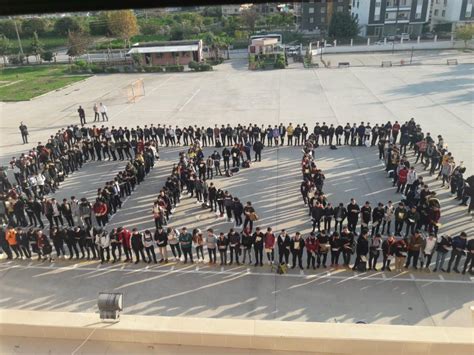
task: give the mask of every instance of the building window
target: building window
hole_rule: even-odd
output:
[[[440,16],[445,17],[445,15],[446,11],[444,10],[442,10],[442,15]]]
[[[444,6],[447,6],[447,0],[444,0]]]
[[[325,23],[325,17],[322,17],[321,19],[321,23]]]
[[[339,12],[343,12],[344,8],[343,6],[337,6],[336,11]]]
[[[309,23],[314,23],[314,18],[312,17],[309,18]]]
[[[439,10],[437,9],[434,10],[434,15],[437,16],[438,16]]]
[[[309,13],[312,14],[314,13],[314,8],[312,7],[309,8]]]
[[[360,2],[358,0],[357,2],[357,8],[359,8],[359,6]]]
[[[374,21],[380,21],[380,14],[375,14],[374,17]]]
[[[321,7],[321,14],[325,14],[326,12],[326,8],[325,7]]]

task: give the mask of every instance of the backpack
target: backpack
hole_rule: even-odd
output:
[[[230,169],[231,173],[235,173],[239,172],[239,168],[238,167],[234,167]]]
[[[216,141],[215,147],[218,148],[222,147],[222,145],[220,141]]]
[[[232,171],[228,170],[225,171],[225,176],[228,177],[232,177],[233,175]]]
[[[330,149],[333,150],[337,150],[338,148],[334,145],[330,145]]]
[[[250,161],[248,160],[242,163],[242,168],[250,168]]]
[[[286,273],[287,272],[287,268],[286,264],[282,263],[277,266],[277,268],[276,272],[281,275]]]

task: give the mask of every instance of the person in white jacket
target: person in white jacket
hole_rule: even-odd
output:
[[[142,235],[142,241],[148,257],[148,263],[151,263],[153,257],[153,260],[156,265],[157,261],[156,254],[154,248],[155,250],[155,242],[152,234],[149,230],[145,230],[145,231]]]
[[[98,246],[100,251],[101,263],[109,262],[110,260],[110,240],[109,233],[101,228],[97,228],[99,229],[94,229],[95,238],[95,242],[97,246]],[[107,258],[105,258],[105,253],[107,254]]]
[[[414,167],[412,166],[407,174],[407,182],[405,190],[405,194],[409,194],[407,193],[412,189],[414,184],[418,178],[418,176],[416,172]],[[403,194],[403,191],[402,192]]]
[[[71,196],[71,200],[70,203],[72,216],[74,224],[75,226],[80,225],[80,220],[81,222],[80,215],[79,204],[79,200],[76,199],[75,196]]]

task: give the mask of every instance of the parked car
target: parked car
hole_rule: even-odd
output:
[[[394,42],[396,38],[394,35],[391,35],[386,37],[387,39],[387,41],[392,42]]]
[[[434,39],[435,35],[435,34],[431,32],[427,32],[423,34],[422,34],[421,38],[424,39]]]
[[[403,40],[405,41],[410,40],[410,34],[406,33],[401,33],[403,34],[397,35],[395,37],[396,39]]]

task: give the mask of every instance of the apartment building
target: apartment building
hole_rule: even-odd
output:
[[[429,21],[431,0],[352,0],[351,9],[352,15],[358,19],[360,27],[360,35],[365,36],[381,37],[406,33],[415,36],[422,34],[423,25]],[[454,1],[463,1],[461,0],[451,0]]]
[[[451,30],[454,30],[457,25],[474,22],[473,11],[473,0],[431,0],[430,24],[430,28],[433,29],[438,25],[446,24],[451,26]]]
[[[301,3],[300,12],[301,10],[301,18],[299,22],[301,30],[319,33],[323,33],[327,30],[334,12],[345,12],[350,13],[351,0],[309,0]]]

